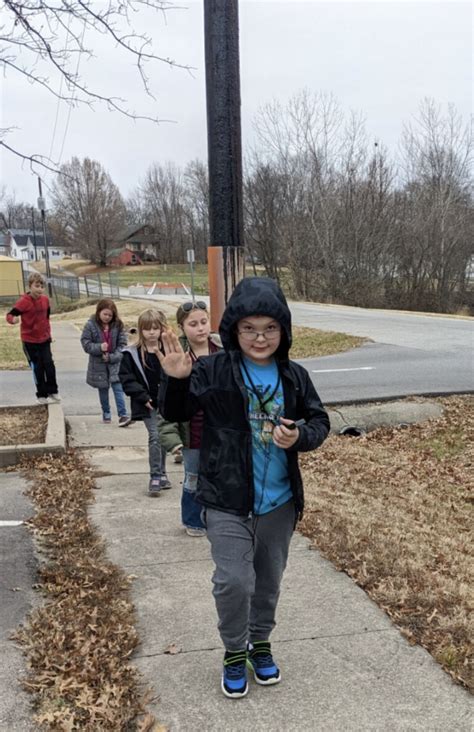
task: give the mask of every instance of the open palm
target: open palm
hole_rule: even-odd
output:
[[[164,353],[157,352],[161,365],[166,374],[175,378],[186,378],[191,374],[192,368],[192,360],[189,354],[184,351],[176,334],[172,331],[162,333],[161,339]]]

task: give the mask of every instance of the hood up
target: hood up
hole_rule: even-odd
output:
[[[282,339],[276,354],[280,358],[287,359],[292,340],[291,327],[291,314],[284,295],[276,281],[269,278],[259,277],[247,277],[239,282],[233,292],[224,311],[219,328],[219,333],[221,337],[223,346],[226,351],[239,350],[236,332],[236,325],[241,319],[253,315],[262,315],[273,318],[279,322],[282,328]]]

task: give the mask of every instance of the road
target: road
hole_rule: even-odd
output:
[[[461,393],[474,391],[474,319],[381,310],[368,310],[351,307],[290,302],[294,324],[341,332],[370,338],[372,342],[338,355],[301,361],[310,373],[323,402],[330,404],[390,398],[404,395]],[[66,414],[91,414],[97,411],[97,394],[85,385],[85,357],[73,346],[78,344],[79,334],[72,332],[68,337],[67,348],[57,363]],[[27,372],[13,372],[3,371],[1,375],[0,399],[2,404],[31,404],[31,375]],[[186,296],[159,296],[153,299],[183,302]],[[59,327],[59,323],[53,323],[53,334]]]
[[[324,403],[331,403],[395,397],[406,395],[466,392],[474,390],[474,319],[383,310],[369,310],[351,307],[292,302],[291,307],[294,323],[328,331],[336,331],[369,338],[374,342],[338,355],[302,361],[311,375]]]

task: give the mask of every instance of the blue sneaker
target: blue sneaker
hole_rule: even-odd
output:
[[[261,685],[272,685],[281,682],[281,674],[273,659],[271,651],[271,644],[267,641],[258,641],[254,643],[248,643],[247,652],[247,667],[253,671],[255,682]]]
[[[246,661],[247,656],[246,651],[240,651],[238,652],[226,652],[224,658],[224,662],[221,688],[225,696],[229,698],[240,698],[245,696],[248,692]]]

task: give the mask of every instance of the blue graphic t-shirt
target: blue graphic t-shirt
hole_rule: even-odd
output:
[[[244,357],[241,372],[248,393],[249,403],[249,416],[252,432],[254,486],[254,513],[258,515],[267,513],[284,504],[292,497],[288,472],[287,457],[285,451],[274,444],[272,434],[280,416],[284,416],[284,396],[276,362],[266,365],[259,365]]]

